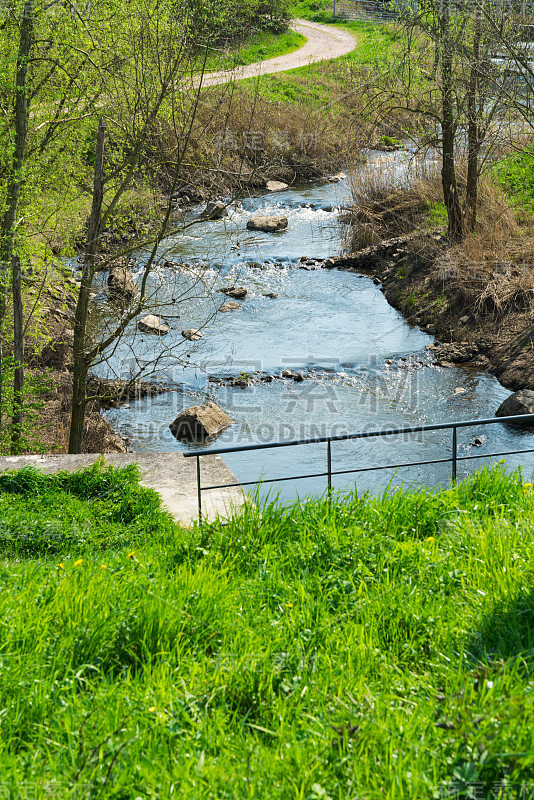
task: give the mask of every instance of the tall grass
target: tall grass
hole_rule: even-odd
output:
[[[457,796],[520,797],[520,783],[534,780],[533,678],[534,658],[534,552],[532,546],[534,495],[532,486],[498,466],[440,492],[391,490],[380,497],[354,495],[291,506],[246,507],[240,515],[182,531],[137,487],[134,473],[102,470],[53,480],[25,472],[2,478],[1,520],[13,504],[41,505],[41,518],[62,525],[74,500],[100,519],[106,495],[116,526],[108,548],[98,536],[93,545],[64,547],[60,557],[22,558],[8,544],[0,570],[0,709],[1,785],[11,797],[168,798],[437,798],[452,786]],[[130,499],[121,518],[120,482]],[[133,512],[145,495],[147,514]],[[497,786],[516,786],[507,796]]]
[[[441,190],[439,166],[435,159],[415,154],[411,156],[403,153],[396,157],[387,156],[368,164],[354,166],[349,177],[351,200],[350,214],[347,220],[350,224],[349,245],[353,251],[376,244],[385,239],[408,233],[420,227],[429,227],[433,212],[441,201]]]

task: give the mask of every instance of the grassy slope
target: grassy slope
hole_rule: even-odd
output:
[[[206,71],[228,69],[237,66],[242,66],[291,53],[303,46],[306,41],[306,37],[292,30],[281,33],[260,32],[251,37],[239,47],[218,53],[208,59],[206,65]]]
[[[313,502],[305,507],[248,509],[242,517],[185,532],[173,527],[150,491],[137,489],[135,472],[92,472],[51,482],[26,472],[1,481],[0,505],[4,559],[1,571],[0,778],[18,799],[37,781],[53,789],[60,797],[107,797],[262,798],[435,798],[443,781],[483,782],[485,797],[501,778],[517,782],[534,779],[533,677],[534,617],[533,491],[517,474],[508,478],[498,466],[444,492],[389,493],[385,497]]]
[[[344,28],[353,33],[358,43],[356,49],[350,53],[331,61],[321,62],[282,73],[269,75],[242,82],[246,85],[254,81],[254,87],[266,98],[275,102],[304,103],[324,110],[325,104],[332,105],[332,100],[336,101],[337,111],[342,112],[344,101],[349,109],[353,106],[350,90],[347,94],[347,88],[355,81],[353,92],[357,92],[359,82],[353,72],[362,67],[369,69],[385,62],[391,57],[392,49],[397,35],[390,26],[364,22],[336,23],[336,27]],[[343,91],[343,99],[336,96]]]
[[[493,166],[493,176],[503,189],[513,205],[531,213],[534,211],[534,179],[533,160],[534,154],[531,146],[522,151],[515,152],[504,158]]]

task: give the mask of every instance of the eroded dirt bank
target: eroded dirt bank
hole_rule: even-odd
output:
[[[67,277],[42,290],[37,286],[46,320],[47,343],[41,349],[38,337],[33,337],[26,354],[29,366],[26,372],[26,384],[30,387],[28,402],[35,404],[34,412],[28,412],[33,419],[30,450],[34,452],[67,453],[72,401],[73,338],[76,280]],[[100,411],[132,399],[136,400],[166,391],[166,387],[147,381],[129,385],[121,381],[106,381],[90,377],[88,384],[88,395],[90,399],[87,406],[82,453],[125,453],[129,451],[128,441],[115,432],[110,423],[101,415]]]
[[[437,362],[446,367],[455,363],[471,364],[494,374],[503,385],[513,391],[523,388],[534,388],[534,273],[527,264],[509,262],[461,261],[446,238],[438,230],[395,238],[353,254],[329,260],[326,266],[368,273],[374,276],[389,303],[401,312],[407,321],[436,336],[436,344],[428,346]]]

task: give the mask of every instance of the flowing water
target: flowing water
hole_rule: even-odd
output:
[[[174,439],[167,427],[181,410],[210,397],[236,421],[216,440],[195,446],[200,450],[409,425],[490,417],[508,393],[492,375],[473,368],[432,366],[426,347],[434,338],[407,324],[368,277],[344,271],[299,268],[300,257],[323,258],[341,252],[343,232],[334,211],[349,200],[346,180],[338,184],[318,183],[294,187],[284,192],[242,199],[224,220],[200,223],[166,241],[166,258],[194,265],[189,272],[171,266],[158,268],[153,280],[163,298],[188,298],[168,320],[174,330],[161,341],[173,350],[162,358],[159,375],[181,385],[179,390],[108,412],[110,420],[138,452],[193,449]],[[378,464],[445,458],[451,454],[451,431],[439,431],[399,438],[358,440],[333,444],[333,468],[341,470]],[[240,481],[326,470],[326,448],[323,444],[228,455],[224,458]],[[534,447],[534,435],[500,424],[458,432],[459,456],[479,456],[486,452]],[[378,490],[390,482],[439,484],[448,481],[451,465],[435,465],[360,474],[356,480],[358,490]],[[157,337],[137,336],[119,346],[112,363],[115,373],[127,376],[134,360],[147,362],[161,345]],[[244,389],[207,380],[259,371],[278,376],[285,368],[302,374],[306,379],[298,384],[290,379],[256,383]],[[246,231],[246,221],[257,211],[288,216],[288,229],[275,235]],[[324,492],[325,478],[274,484],[274,490],[284,499]],[[217,310],[228,298],[214,290],[229,285],[244,286],[248,293],[240,311],[221,313]],[[525,464],[525,475],[531,475],[534,456],[507,457],[509,465]],[[182,329],[203,327],[203,338],[196,342],[183,341]],[[485,463],[483,459],[460,462],[459,477]],[[339,476],[333,485],[340,490],[354,488],[354,476]],[[399,156],[374,156],[399,162]],[[473,444],[476,437],[483,439],[480,447]],[[455,395],[457,386],[467,391]]]

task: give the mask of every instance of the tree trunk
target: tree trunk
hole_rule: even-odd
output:
[[[82,447],[86,400],[86,382],[89,364],[86,352],[86,338],[89,297],[94,276],[94,258],[97,247],[104,190],[103,168],[104,146],[106,128],[103,118],[99,119],[96,146],[92,206],[88,229],[88,234],[81,283],[76,306],[74,326],[73,355],[74,362],[72,407],[69,440],[69,454],[81,453]]]
[[[27,93],[27,76],[29,57],[33,41],[34,22],[32,2],[26,2],[20,28],[20,34],[16,76],[14,114],[15,133],[14,150],[9,169],[6,204],[0,231],[0,427],[2,423],[3,401],[3,386],[5,378],[4,359],[5,321],[7,302],[6,298],[9,274],[12,265],[14,252],[16,221],[22,185],[26,146],[28,122]]]
[[[11,430],[11,454],[18,454],[20,446],[23,418],[23,394],[24,376],[23,353],[23,316],[21,264],[19,256],[13,256],[12,263],[13,322],[14,338],[14,355],[15,367],[13,385],[12,423]]]
[[[473,49],[467,98],[468,114],[468,161],[466,195],[466,216],[468,229],[472,231],[476,226],[478,186],[478,159],[480,147],[478,119],[478,87],[480,64],[481,16],[481,9],[478,4],[475,13],[475,24],[473,40]]]
[[[441,61],[442,85],[441,89],[442,97],[442,183],[443,195],[448,217],[448,236],[454,241],[461,241],[463,237],[463,219],[458,194],[455,170],[454,151],[456,128],[454,117],[453,50],[450,32],[450,0],[444,0],[440,19],[442,52]]]

